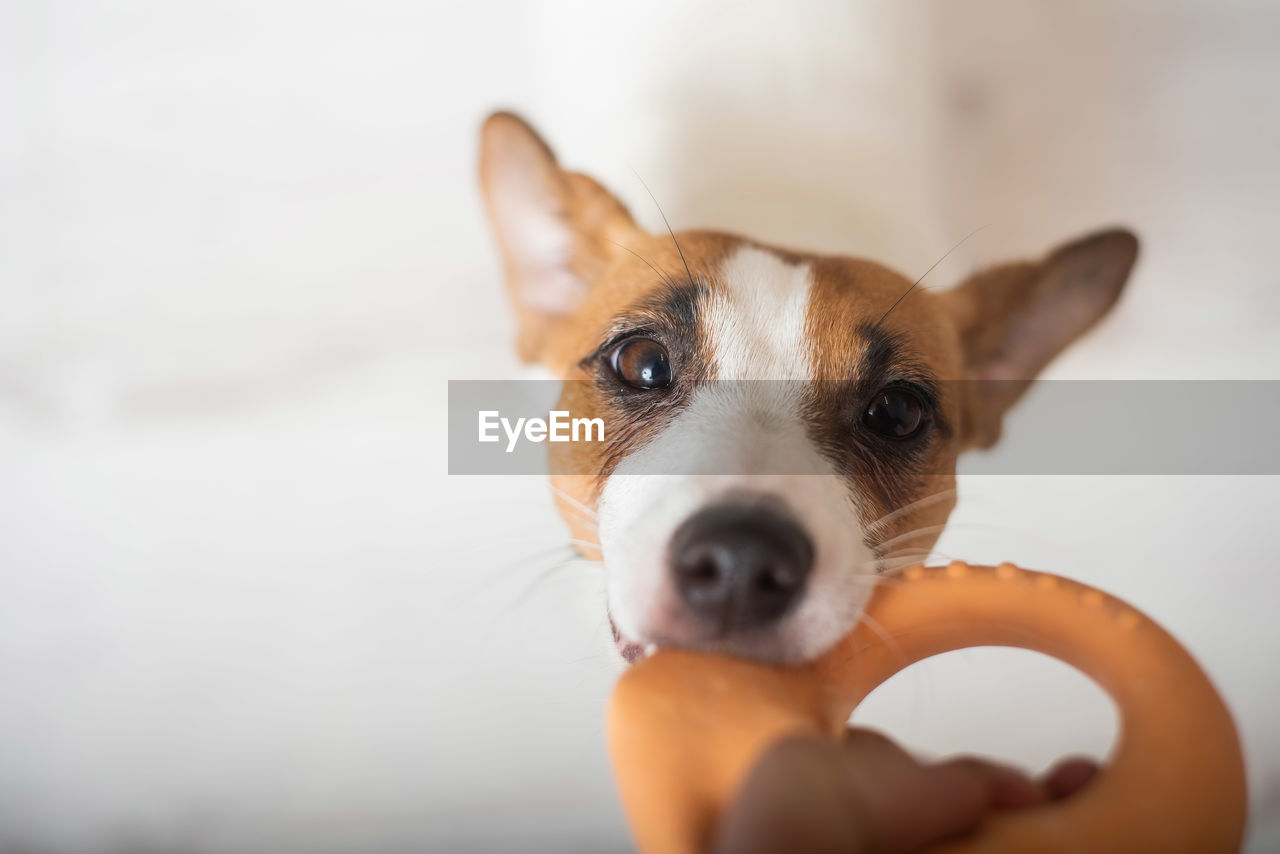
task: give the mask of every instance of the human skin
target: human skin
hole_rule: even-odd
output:
[[[783,851],[853,854],[908,854],[974,830],[990,812],[1031,807],[1069,796],[1086,785],[1098,766],[1088,759],[1065,759],[1043,776],[1035,779],[1015,769],[968,756],[923,764],[884,736],[868,729],[850,728],[841,744],[814,737],[787,738],[765,752],[723,817],[713,847],[714,854],[760,854]]]

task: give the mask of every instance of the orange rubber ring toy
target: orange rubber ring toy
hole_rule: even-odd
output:
[[[1233,719],[1210,681],[1184,648],[1155,622],[1123,602],[1077,582],[1004,564],[994,568],[955,563],[945,567],[911,567],[877,589],[866,611],[884,635],[863,622],[819,660],[800,666],[778,667],[721,655],[664,649],[628,669],[614,691],[608,715],[608,735],[614,771],[634,839],[644,854],[698,854],[710,845],[719,816],[764,750],[782,736],[825,733],[837,738],[857,704],[886,679],[913,662],[947,651],[974,646],[1011,646],[1037,651],[1065,661],[1095,680],[1115,700],[1120,720],[1116,749],[1106,766],[1085,788],[1065,800],[1030,809],[997,814],[972,835],[930,850],[952,854],[1135,854],[1224,854],[1240,850],[1246,816],[1246,787],[1243,758]]]

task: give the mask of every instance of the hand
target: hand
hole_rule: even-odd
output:
[[[1012,768],[973,758],[957,758],[934,764],[923,764],[885,737],[866,729],[849,729],[841,746],[815,737],[786,739],[766,752],[722,820],[712,850],[718,854],[763,854],[777,852],[835,852],[842,854],[907,854],[971,831],[992,811],[1024,808],[1066,797],[1086,784],[1098,767],[1087,759],[1065,760],[1037,781]]]

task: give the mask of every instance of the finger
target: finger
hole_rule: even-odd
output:
[[[872,812],[878,818],[881,830],[879,835],[884,844],[884,850],[892,852],[912,852],[970,831],[976,827],[988,810],[989,795],[985,780],[963,766],[945,765],[928,766],[888,787],[876,790],[870,796]]]
[[[845,730],[843,744],[846,753],[856,756],[861,761],[875,764],[882,769],[888,766],[916,767],[920,764],[909,752],[885,735],[875,730],[859,727],[850,727]]]
[[[1013,768],[970,757],[959,757],[937,765],[923,765],[897,744],[876,731],[850,728],[845,734],[843,754],[851,788],[860,793],[879,829],[877,835],[889,851],[911,851],[972,829],[989,810],[1031,806],[1048,801],[1048,793],[1025,774]]]
[[[769,748],[753,768],[744,785],[723,815],[711,850],[717,854],[763,854],[782,851],[843,852],[880,851],[874,835],[875,823],[858,791],[850,787],[846,756],[825,739],[799,737],[785,740]]]
[[[940,766],[957,768],[981,781],[985,789],[988,809],[1018,809],[1042,804],[1048,800],[1048,792],[1028,775],[1013,767],[974,757],[956,757],[945,762]]]
[[[1044,776],[1042,785],[1052,799],[1056,800],[1070,796],[1084,787],[1099,773],[1100,767],[1094,760],[1083,757],[1073,757],[1059,762]]]

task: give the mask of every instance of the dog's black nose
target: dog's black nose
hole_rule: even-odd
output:
[[[717,628],[721,633],[762,626],[777,619],[800,598],[813,562],[813,544],[798,524],[771,507],[747,504],[723,504],[704,509],[685,521],[676,531],[671,541],[670,560],[675,585],[685,603],[699,618]]]

